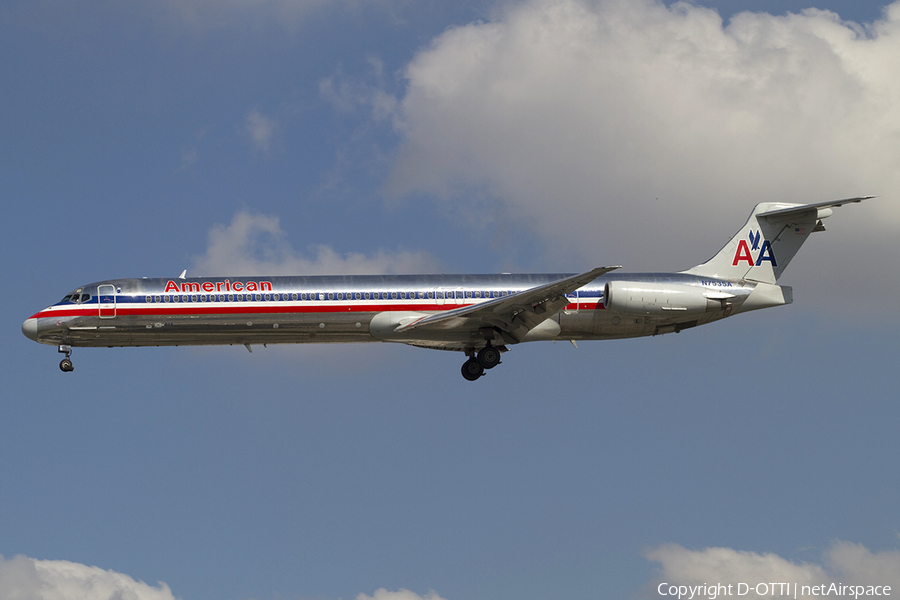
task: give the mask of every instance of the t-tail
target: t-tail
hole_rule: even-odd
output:
[[[832,214],[832,209],[849,203],[857,203],[875,196],[866,196],[834,201],[803,205],[773,202],[764,202],[756,205],[746,223],[724,247],[707,262],[689,269],[685,273],[734,281],[746,281],[774,285],[799,249],[811,233],[825,230],[821,220]]]

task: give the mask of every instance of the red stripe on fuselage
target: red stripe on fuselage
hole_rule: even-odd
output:
[[[442,312],[472,305],[467,304],[422,305],[416,304],[352,304],[318,305],[310,306],[293,304],[287,305],[280,304],[264,306],[225,302],[217,305],[197,306],[193,303],[135,305],[131,303],[118,303],[115,307],[115,316],[214,315],[249,314],[299,314],[322,313],[371,312],[400,312],[405,311]],[[98,317],[98,307],[94,305],[89,308],[65,308],[56,310],[52,307],[42,310],[30,318],[85,317]],[[606,308],[601,302],[572,304],[566,306],[565,310],[602,310]]]

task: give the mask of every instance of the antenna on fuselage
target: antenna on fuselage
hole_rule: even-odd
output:
[[[186,274],[187,270],[186,269],[182,271],[178,278],[183,280],[184,279],[186,278]]]

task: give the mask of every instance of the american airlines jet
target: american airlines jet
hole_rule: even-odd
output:
[[[21,329],[29,339],[57,347],[65,356],[59,364],[63,372],[73,371],[72,347],[100,347],[198,345],[243,345],[289,343],[397,342],[419,347],[462,352],[468,358],[462,365],[462,377],[473,382],[500,363],[501,355],[518,343],[551,340],[579,341],[628,338],[677,332],[744,312],[792,303],[792,288],[776,284],[787,265],[811,233],[825,231],[821,221],[833,213],[832,208],[872,198],[868,196],[806,205],[767,202],[756,205],[745,224],[717,254],[704,263],[679,273],[620,273],[617,266],[602,267],[578,274],[423,275],[247,277],[179,278],[114,279],[81,286],[26,320]]]

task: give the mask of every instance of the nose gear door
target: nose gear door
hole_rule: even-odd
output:
[[[99,318],[114,318],[116,315],[116,289],[114,285],[105,284],[98,286],[98,300]]]

